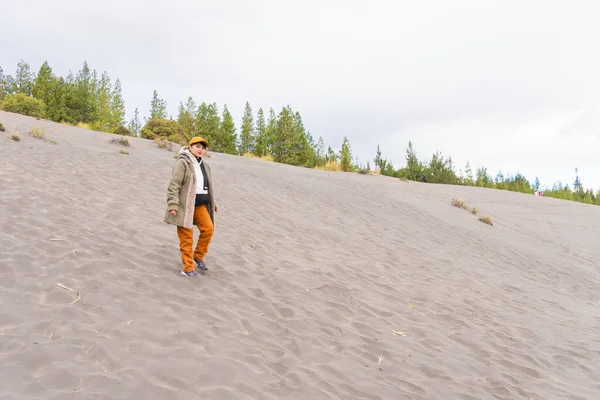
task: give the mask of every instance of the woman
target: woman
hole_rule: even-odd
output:
[[[208,270],[203,260],[207,253],[214,229],[214,213],[219,209],[214,200],[214,190],[210,168],[202,157],[208,147],[208,142],[200,137],[193,137],[190,141],[188,146],[184,146],[180,150],[167,191],[167,209],[164,222],[177,226],[177,232],[180,242],[180,249],[183,265],[181,273],[187,276],[199,276],[197,269],[204,272]],[[193,250],[193,225],[197,226],[200,231],[200,235],[195,250]]]

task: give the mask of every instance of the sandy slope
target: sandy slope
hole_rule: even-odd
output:
[[[131,138],[130,155],[118,154],[122,147],[109,143],[111,136],[1,112],[0,119],[8,129],[0,137],[0,399],[533,399],[599,399],[600,387],[600,207],[501,191],[414,183],[385,177],[323,172],[219,154],[210,158],[220,206],[214,240],[207,261],[211,273],[195,279],[182,278],[175,230],[162,222],[166,190],[174,155],[147,141]],[[456,196],[493,218],[493,227],[481,223],[473,216],[448,204]],[[46,136],[58,144],[31,138],[26,132],[34,126],[44,128]],[[74,296],[58,283],[79,291],[82,299],[70,306]],[[19,144],[9,139],[13,129],[22,132]]]

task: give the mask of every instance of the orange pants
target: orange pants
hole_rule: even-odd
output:
[[[189,228],[177,227],[177,232],[180,242],[180,249],[183,265],[184,272],[190,272],[195,270],[194,258],[199,261],[203,261],[204,257],[208,251],[209,245],[213,235],[214,227],[207,208],[204,204],[194,209],[194,219],[193,223],[197,226],[200,231],[200,235],[195,249],[193,252],[193,229]]]

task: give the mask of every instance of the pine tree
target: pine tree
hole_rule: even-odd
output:
[[[472,170],[469,162],[467,162],[465,168],[465,176],[463,180],[464,183],[463,184],[467,186],[474,186],[474,181],[472,173]]]
[[[274,108],[270,108],[269,113],[269,118],[265,132],[264,139],[265,149],[267,154],[273,155],[275,138],[277,126],[277,118],[273,109]]]
[[[69,119],[68,113],[68,109],[65,104],[65,87],[66,87],[64,78],[60,77],[52,76],[49,85],[48,102],[46,108],[46,118],[56,122],[58,122]]]
[[[15,85],[15,93],[22,93],[27,96],[31,96],[34,83],[35,75],[31,71],[30,65],[21,59],[17,66],[14,83]]]
[[[73,107],[74,115],[77,122],[92,123],[94,97],[92,79],[92,75],[87,62],[84,61],[82,68],[78,73],[75,79],[75,95]]]
[[[315,150],[315,162],[316,166],[323,167],[326,163],[326,159],[325,146],[324,141],[322,137],[319,137]]]
[[[266,155],[266,128],[263,109],[259,108],[257,115],[255,148],[254,149],[254,154],[260,157]]]
[[[382,155],[379,144],[377,146],[377,151],[376,156],[374,160],[374,163],[377,169],[378,168],[381,172],[383,166],[383,162]]]
[[[42,65],[37,75],[32,89],[32,93],[33,97],[41,100],[45,103],[46,107],[46,112],[47,116],[54,114],[54,110],[52,109],[56,106],[52,102],[52,94],[51,89],[52,81],[54,77],[52,70],[46,60]]]
[[[92,92],[91,101],[91,112],[90,110],[91,115],[90,117],[92,122],[97,123],[99,116],[99,81],[97,71],[94,69],[91,76],[91,94]]]
[[[210,146],[216,151],[220,151],[214,147],[213,143],[217,143],[217,146],[220,146],[219,141],[220,143],[221,118],[219,114],[218,107],[216,103],[212,103],[206,106],[205,125],[205,130],[202,136],[208,141]]]
[[[188,139],[192,137],[197,136],[198,131],[196,118],[197,108],[196,104],[192,97],[189,96],[185,105],[180,103],[178,115],[178,119],[177,119],[181,126],[183,126],[188,136]]]
[[[117,78],[111,96],[111,109],[110,128],[109,126],[110,131],[113,131],[119,127],[123,126],[125,122],[125,106],[124,101],[122,95],[122,88],[121,84],[120,79]]]
[[[197,134],[202,137],[209,141],[210,145],[211,139],[208,134],[208,106],[203,102],[198,108],[195,114],[195,123]]]
[[[344,137],[342,145],[340,152],[340,166],[342,171],[348,172],[353,170],[352,165],[352,158],[350,144],[348,138]]]
[[[0,101],[9,93],[7,89],[6,76],[5,78],[4,72],[1,66],[0,67]]]
[[[251,107],[249,103],[250,102],[246,102],[244,113],[242,117],[242,122],[240,134],[240,148],[239,153],[241,154],[250,153],[254,152],[256,140],[255,141],[253,115]]]
[[[400,176],[410,180],[419,181],[422,179],[423,170],[423,166],[418,159],[415,151],[412,144],[410,140],[406,153],[406,167],[401,169],[399,172]]]
[[[134,116],[130,122],[128,126],[129,130],[136,136],[140,136],[141,127],[141,123],[139,115],[139,111],[137,107],[134,112]]]
[[[237,137],[235,125],[233,118],[225,104],[223,111],[222,122],[220,129],[219,135],[219,139],[217,142],[218,150],[216,149],[214,150],[229,154],[237,154]]]
[[[64,104],[64,112],[62,116],[62,120],[71,123],[79,122],[79,116],[77,96],[76,90],[75,79],[71,71],[62,82],[62,93]]]
[[[293,115],[294,129],[294,135],[290,140],[292,153],[295,153],[296,165],[301,165],[307,167],[313,167],[314,157],[312,146],[314,145],[312,137],[305,129],[301,116],[299,112],[295,112]]]
[[[150,119],[168,119],[167,108],[167,102],[164,100],[159,98],[158,93],[155,89],[153,92],[153,97],[151,102],[150,113]]]
[[[112,120],[112,85],[111,80],[107,73],[108,72],[103,72],[98,87],[97,115],[98,114],[97,120],[94,125],[94,128],[103,131],[107,131],[110,129]]]
[[[275,162],[277,162],[294,165],[298,165],[296,157],[294,153],[294,138],[295,134],[294,117],[292,112],[288,105],[288,107],[284,107],[277,118],[276,127],[272,135],[273,139],[272,144],[272,152]]]

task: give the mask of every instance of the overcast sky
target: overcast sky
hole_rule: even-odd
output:
[[[507,0],[429,0],[413,1],[293,0],[213,0],[139,1],[125,0],[1,0],[0,65],[12,75],[21,57],[36,71],[45,59],[60,76],[79,69],[85,59],[95,69],[121,79],[129,118],[136,107],[147,116],[153,89],[168,102],[170,113],[176,118],[178,104],[191,96],[198,102],[216,102],[221,110],[226,103],[239,125],[245,101],[249,101],[254,110],[274,108],[277,113],[287,104],[302,114],[306,128],[337,149],[346,135],[360,161],[373,160],[378,142],[385,156],[397,165],[403,164],[407,143],[411,139],[420,158],[428,158],[437,150],[451,156],[460,169],[470,160],[473,170],[483,164],[494,177],[498,169],[511,174],[519,171],[532,181],[537,175],[544,185],[559,181],[573,183],[577,166],[585,187],[600,187],[600,1]]]

